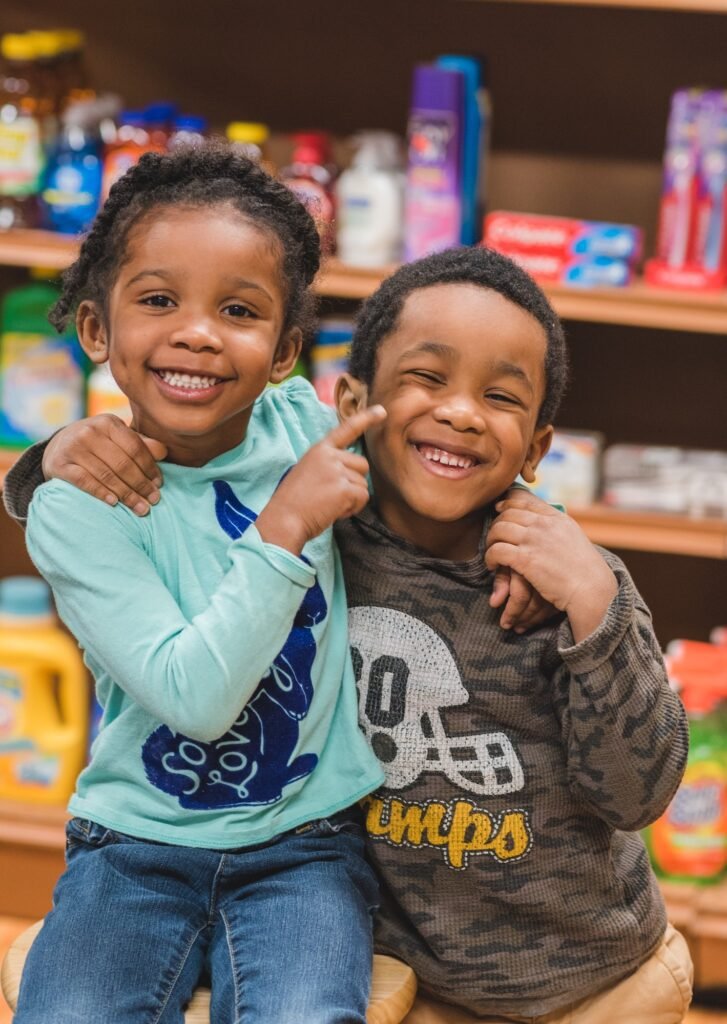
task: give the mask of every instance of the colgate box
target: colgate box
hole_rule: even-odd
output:
[[[553,256],[566,260],[576,257],[585,258],[599,257],[623,261],[632,264],[642,257],[643,234],[639,226],[500,211],[495,211],[486,216],[484,222],[484,241],[487,246],[511,254],[516,251]]]
[[[521,251],[502,246],[492,246],[519,265],[536,280],[546,283],[557,283],[573,287],[591,288],[606,287],[624,287],[630,283],[633,275],[631,265],[625,261],[599,256],[570,258],[555,254]]]

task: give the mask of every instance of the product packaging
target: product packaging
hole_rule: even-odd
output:
[[[337,228],[336,237],[338,257],[347,265],[360,267],[382,267],[401,259],[403,238],[404,186],[402,143],[398,136],[387,132],[364,132],[354,138],[355,150],[351,166],[342,173],[336,183]]]
[[[720,290],[727,281],[727,202],[727,94],[722,91],[678,90],[672,98],[664,160],[664,181],[655,259],[646,262],[645,278],[648,283],[659,287],[699,291]]]
[[[632,267],[626,261],[601,257],[569,258],[543,253],[530,253],[498,247],[498,251],[508,256],[538,281],[586,288],[609,287],[623,287],[629,284],[633,277]]]
[[[58,287],[43,280],[37,280],[32,283],[9,291],[4,297],[0,309],[0,446],[19,448],[44,439],[61,427],[83,416],[84,384],[84,357],[74,332],[60,338],[47,321],[47,312],[59,296]],[[43,271],[33,271],[34,276],[43,276]]]
[[[462,187],[462,144],[464,97],[464,77],[460,72],[429,65],[419,65],[415,68],[411,111],[408,124],[408,161],[405,209],[405,259],[409,261],[461,244],[463,218]]]
[[[121,178],[140,158],[145,152],[163,152],[162,146],[151,142],[144,112],[140,110],[124,110],[118,116],[118,126],[114,141],[106,147],[103,161],[102,184],[102,201],[106,200],[113,184]]]
[[[603,435],[597,432],[555,430],[549,451],[537,467],[535,481],[527,485],[532,491],[548,503],[561,505],[568,509],[589,506],[597,499],[599,489],[600,459],[604,440]]]
[[[727,452],[683,449],[675,447],[627,445],[623,444],[607,448],[603,457],[603,488],[602,501],[606,504],[624,509],[651,511],[697,517],[727,518]]]
[[[321,239],[321,250],[326,256],[333,251],[335,242],[334,223],[335,210],[333,189],[335,176],[332,159],[330,138],[326,132],[306,132],[293,135],[294,147],[291,164],[281,169],[280,177],[308,209],[316,223]]]
[[[501,251],[546,255],[566,261],[589,258],[604,258],[634,264],[640,260],[642,252],[643,232],[638,226],[504,211],[492,211],[484,220],[484,244]]]
[[[88,377],[87,386],[87,415],[90,417],[106,413],[112,414],[123,420],[126,424],[130,424],[132,420],[132,413],[127,396],[121,389],[114,379],[108,361],[95,366]]]
[[[74,788],[77,775],[85,763],[89,712],[89,692],[88,679],[77,644],[59,627],[51,610],[50,590],[44,581],[34,577],[12,577],[0,582],[0,798],[32,803],[65,805]]]
[[[700,642],[679,640],[668,644],[665,661],[672,685],[679,690],[689,720],[690,748],[684,777],[668,809],[645,833],[654,868],[661,876],[673,881],[708,883],[719,881],[727,870],[727,717],[725,701],[727,697],[727,659],[724,648]]]
[[[436,67],[460,73],[463,77],[463,120],[461,170],[462,224],[460,240],[462,245],[473,245],[480,236],[480,227],[485,204],[487,166],[489,157],[489,142],[492,113],[491,97],[486,82],[486,63],[484,58],[466,55],[448,54],[436,58]]]
[[[341,374],[347,370],[351,340],[353,335],[354,325],[352,321],[339,319],[324,319],[320,322],[310,354],[311,372],[311,379],[318,398],[324,403],[333,406],[335,384]]]

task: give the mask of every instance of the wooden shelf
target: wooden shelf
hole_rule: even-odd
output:
[[[638,282],[626,288],[578,289],[552,285],[544,286],[558,314],[565,319],[640,327],[727,335],[727,292],[698,294],[653,288]],[[50,232],[19,230],[0,233],[0,264],[63,269],[71,263],[77,253],[77,241]],[[394,265],[373,270],[362,270],[346,266],[336,259],[329,259],[323,268],[315,284],[315,291],[322,296],[360,300],[372,294],[384,278],[395,269]],[[727,13],[727,0],[721,0],[723,7]]]
[[[602,7],[624,9],[663,11],[674,11],[708,13],[727,13],[727,0],[496,0],[501,3],[528,3],[536,5],[550,5],[588,7]]]
[[[727,520],[713,519],[700,519],[643,512],[633,512],[600,505],[582,509],[569,509],[570,513],[580,524],[591,540],[606,547],[633,550],[721,559],[727,559]]]

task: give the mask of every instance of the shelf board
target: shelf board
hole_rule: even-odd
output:
[[[570,514],[578,521],[591,540],[606,547],[651,552],[721,559],[727,559],[727,520],[715,519],[701,519],[644,512],[635,512],[596,504],[587,508],[569,510]]]
[[[727,0],[496,0],[501,3],[529,3],[535,5],[548,5],[584,7],[603,7],[621,9],[664,11],[674,11],[708,13],[727,13]]]
[[[727,292],[697,294],[653,288],[638,282],[626,288],[575,289],[554,285],[543,285],[560,317],[570,320],[702,333],[727,334]],[[0,264],[63,269],[73,261],[77,252],[77,240],[50,232],[21,230],[0,233]],[[385,277],[395,269],[395,265],[369,270],[351,268],[334,259],[328,259],[315,282],[315,291],[322,296],[355,300],[364,299],[373,293]],[[723,2],[727,12],[727,0]]]

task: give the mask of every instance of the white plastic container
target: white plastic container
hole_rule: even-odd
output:
[[[378,267],[399,261],[402,255],[404,210],[404,176],[402,142],[396,134],[385,132],[365,132],[355,137],[357,147],[351,166],[341,174],[336,184],[337,210],[337,246],[339,259],[347,265],[358,267]]]

